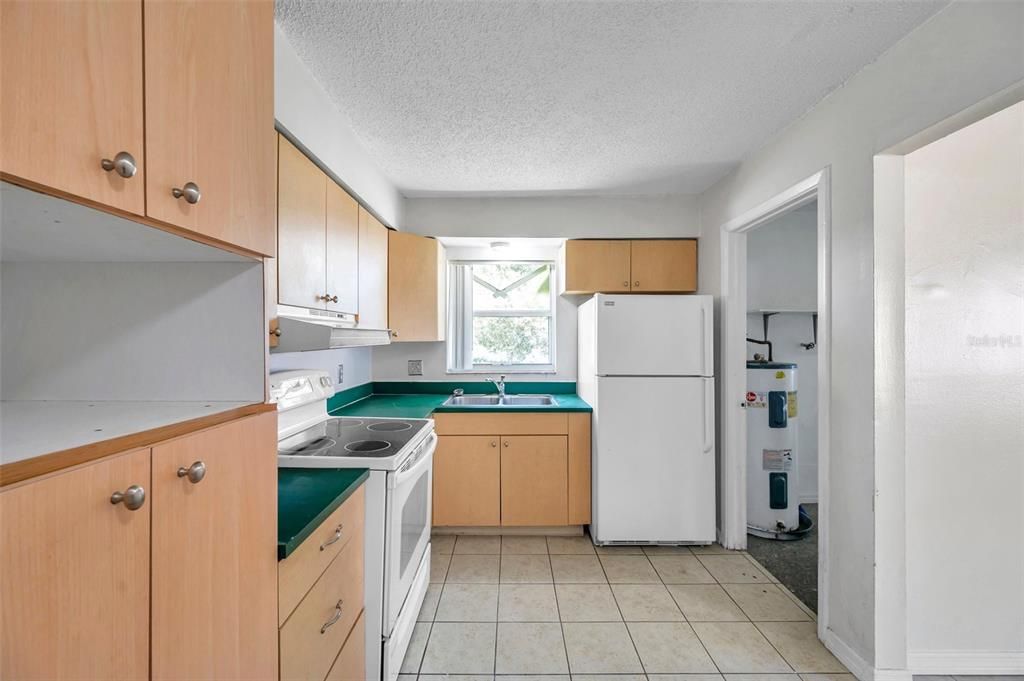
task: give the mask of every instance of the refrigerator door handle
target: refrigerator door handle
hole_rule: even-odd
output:
[[[710,452],[714,446],[714,424],[710,421],[714,412],[713,407],[714,396],[713,385],[713,381],[707,379],[704,381],[705,391],[703,406],[703,435],[702,440],[704,453]]]

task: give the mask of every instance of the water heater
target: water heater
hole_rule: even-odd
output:
[[[747,363],[747,392],[745,398],[747,417],[747,514],[748,532],[762,536],[772,536],[798,530],[800,525],[797,477],[798,465],[797,420],[798,413],[797,390],[797,364],[752,361]]]

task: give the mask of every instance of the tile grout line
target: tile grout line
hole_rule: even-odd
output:
[[[615,597],[614,591],[611,587],[611,583],[609,579],[603,563],[598,555],[598,562],[601,567],[602,572],[605,576],[613,600],[619,613],[623,626],[626,630],[628,637],[636,655],[638,661],[641,667],[641,672],[646,676],[648,672],[638,649],[635,641],[619,605],[618,601]],[[648,563],[653,567],[648,558]]]
[[[662,585],[666,590],[695,637],[714,667],[716,671],[724,679],[724,675],[717,662],[711,654],[706,645],[683,610],[676,601],[675,597],[669,589],[661,574],[653,564],[648,555],[648,560],[654,569]],[[706,570],[706,568],[701,561],[697,558],[699,564]],[[688,554],[696,558],[691,549]],[[716,579],[712,574],[712,579]],[[643,555],[647,556],[646,551]]]

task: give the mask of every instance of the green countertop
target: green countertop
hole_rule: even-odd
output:
[[[278,559],[282,560],[291,554],[302,542],[368,478],[370,472],[364,468],[335,469],[327,468],[278,468]]]
[[[353,402],[330,409],[331,416],[349,416],[411,418],[428,418],[432,412],[456,412],[463,413],[486,412],[592,412],[592,407],[574,393],[570,394],[551,393],[556,405],[548,406],[533,405],[526,406],[491,405],[457,406],[441,406],[451,396],[451,392],[444,394],[384,394],[374,393],[360,398]]]

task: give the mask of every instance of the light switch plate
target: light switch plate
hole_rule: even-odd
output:
[[[418,360],[408,360],[407,364],[408,366],[408,375],[413,376],[423,376],[422,360],[416,359]]]

